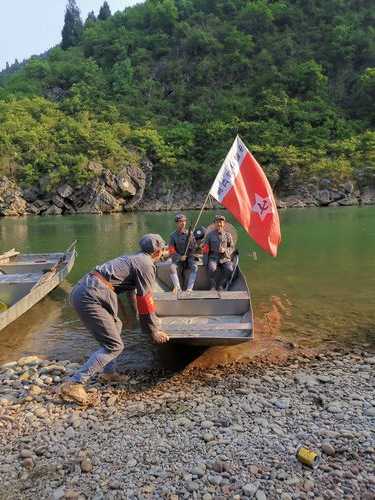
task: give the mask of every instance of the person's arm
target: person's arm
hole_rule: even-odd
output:
[[[235,249],[233,239],[231,233],[228,233],[227,250],[227,254],[228,258],[231,258],[233,253]]]
[[[208,263],[209,250],[210,252],[209,236],[206,238],[205,238],[202,244],[203,262],[206,267]]]
[[[169,255],[172,259],[173,262],[177,262],[180,260],[181,256],[177,251],[176,247],[176,243],[173,235],[172,234],[168,247]]]
[[[151,336],[154,341],[158,343],[163,343],[169,340],[168,335],[160,330],[160,321],[156,314],[156,308],[154,302],[152,291],[152,285],[155,280],[155,273],[153,269],[146,269],[142,271],[136,269],[136,302],[139,315],[140,324],[143,331]]]

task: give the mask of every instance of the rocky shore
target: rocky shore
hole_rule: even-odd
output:
[[[82,408],[62,402],[52,389],[77,366],[67,361],[52,362],[31,356],[0,367],[0,499],[123,499],[166,498],[171,500],[194,498],[207,500],[230,498],[281,499],[373,499],[375,495],[375,355],[358,348],[348,352],[338,350],[327,354],[301,355],[284,361],[278,366],[255,359],[252,363],[200,370],[192,365],[179,374],[141,373],[129,374],[128,382],[115,386],[91,385],[92,405]],[[296,449],[300,444],[318,452],[321,458],[315,470],[304,466],[296,458]]]
[[[157,211],[191,209],[200,209],[206,196],[206,191],[198,191],[190,185],[164,181],[153,172],[153,164],[145,158],[140,165],[124,165],[116,174],[103,167],[100,163],[90,162],[87,166],[88,181],[79,186],[67,182],[51,187],[52,180],[47,176],[42,178],[32,187],[21,188],[14,180],[4,176],[0,178],[0,216],[83,214],[84,213],[99,214],[138,210],[145,211]],[[355,179],[342,182],[327,178],[317,178],[303,179],[297,169],[283,173],[270,180],[275,191],[278,208],[331,207],[369,205],[375,204],[375,173],[369,168],[360,171]],[[214,207],[209,204],[207,208]]]

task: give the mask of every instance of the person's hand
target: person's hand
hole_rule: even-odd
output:
[[[158,344],[165,343],[169,341],[169,337],[167,333],[163,332],[162,330],[158,330],[158,331],[152,334],[152,341]]]
[[[180,258],[181,263],[182,262],[185,262],[187,260],[187,256],[186,255],[182,255]]]

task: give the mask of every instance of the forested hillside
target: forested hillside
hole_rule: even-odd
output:
[[[52,185],[66,178],[75,181],[85,181],[87,160],[98,160],[114,171],[127,161],[138,163],[145,154],[152,160],[159,175],[174,181],[185,179],[202,187],[210,184],[236,133],[240,134],[266,169],[271,179],[283,170],[299,168],[307,180],[314,175],[344,179],[354,177],[359,169],[375,169],[374,97],[375,91],[375,9],[371,0],[148,0],[141,4],[113,15],[104,11],[98,18],[92,13],[84,24],[75,24],[74,36],[69,38],[69,28],[61,47],[51,49],[46,58],[32,58],[19,70],[0,79],[0,169],[3,174],[13,174],[25,183],[32,183],[49,172]]]

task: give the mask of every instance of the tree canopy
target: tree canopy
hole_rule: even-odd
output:
[[[18,70],[0,78],[0,167],[16,157],[20,176],[30,181],[44,171],[57,171],[59,177],[70,176],[79,179],[85,159],[102,160],[115,169],[130,151],[151,156],[161,176],[172,181],[185,179],[202,187],[209,185],[236,134],[240,134],[270,175],[283,169],[298,168],[307,179],[316,174],[346,178],[362,167],[375,169],[373,156],[375,136],[374,130],[375,64],[375,12],[369,0],[197,0],[150,0],[112,15],[105,1],[97,18],[91,15],[83,27],[75,0],[68,0],[61,46],[50,50],[45,58],[32,58]],[[102,131],[101,146],[91,144],[93,126]],[[22,116],[12,126],[8,116],[16,111]],[[20,136],[34,142],[28,152]],[[51,116],[60,116],[61,127],[53,125]]]
[[[76,3],[76,0],[68,0],[68,3],[66,9],[63,29],[62,30],[62,38],[61,47],[64,49],[77,45],[80,40],[82,34],[83,28],[82,19],[81,21],[80,11]]]

